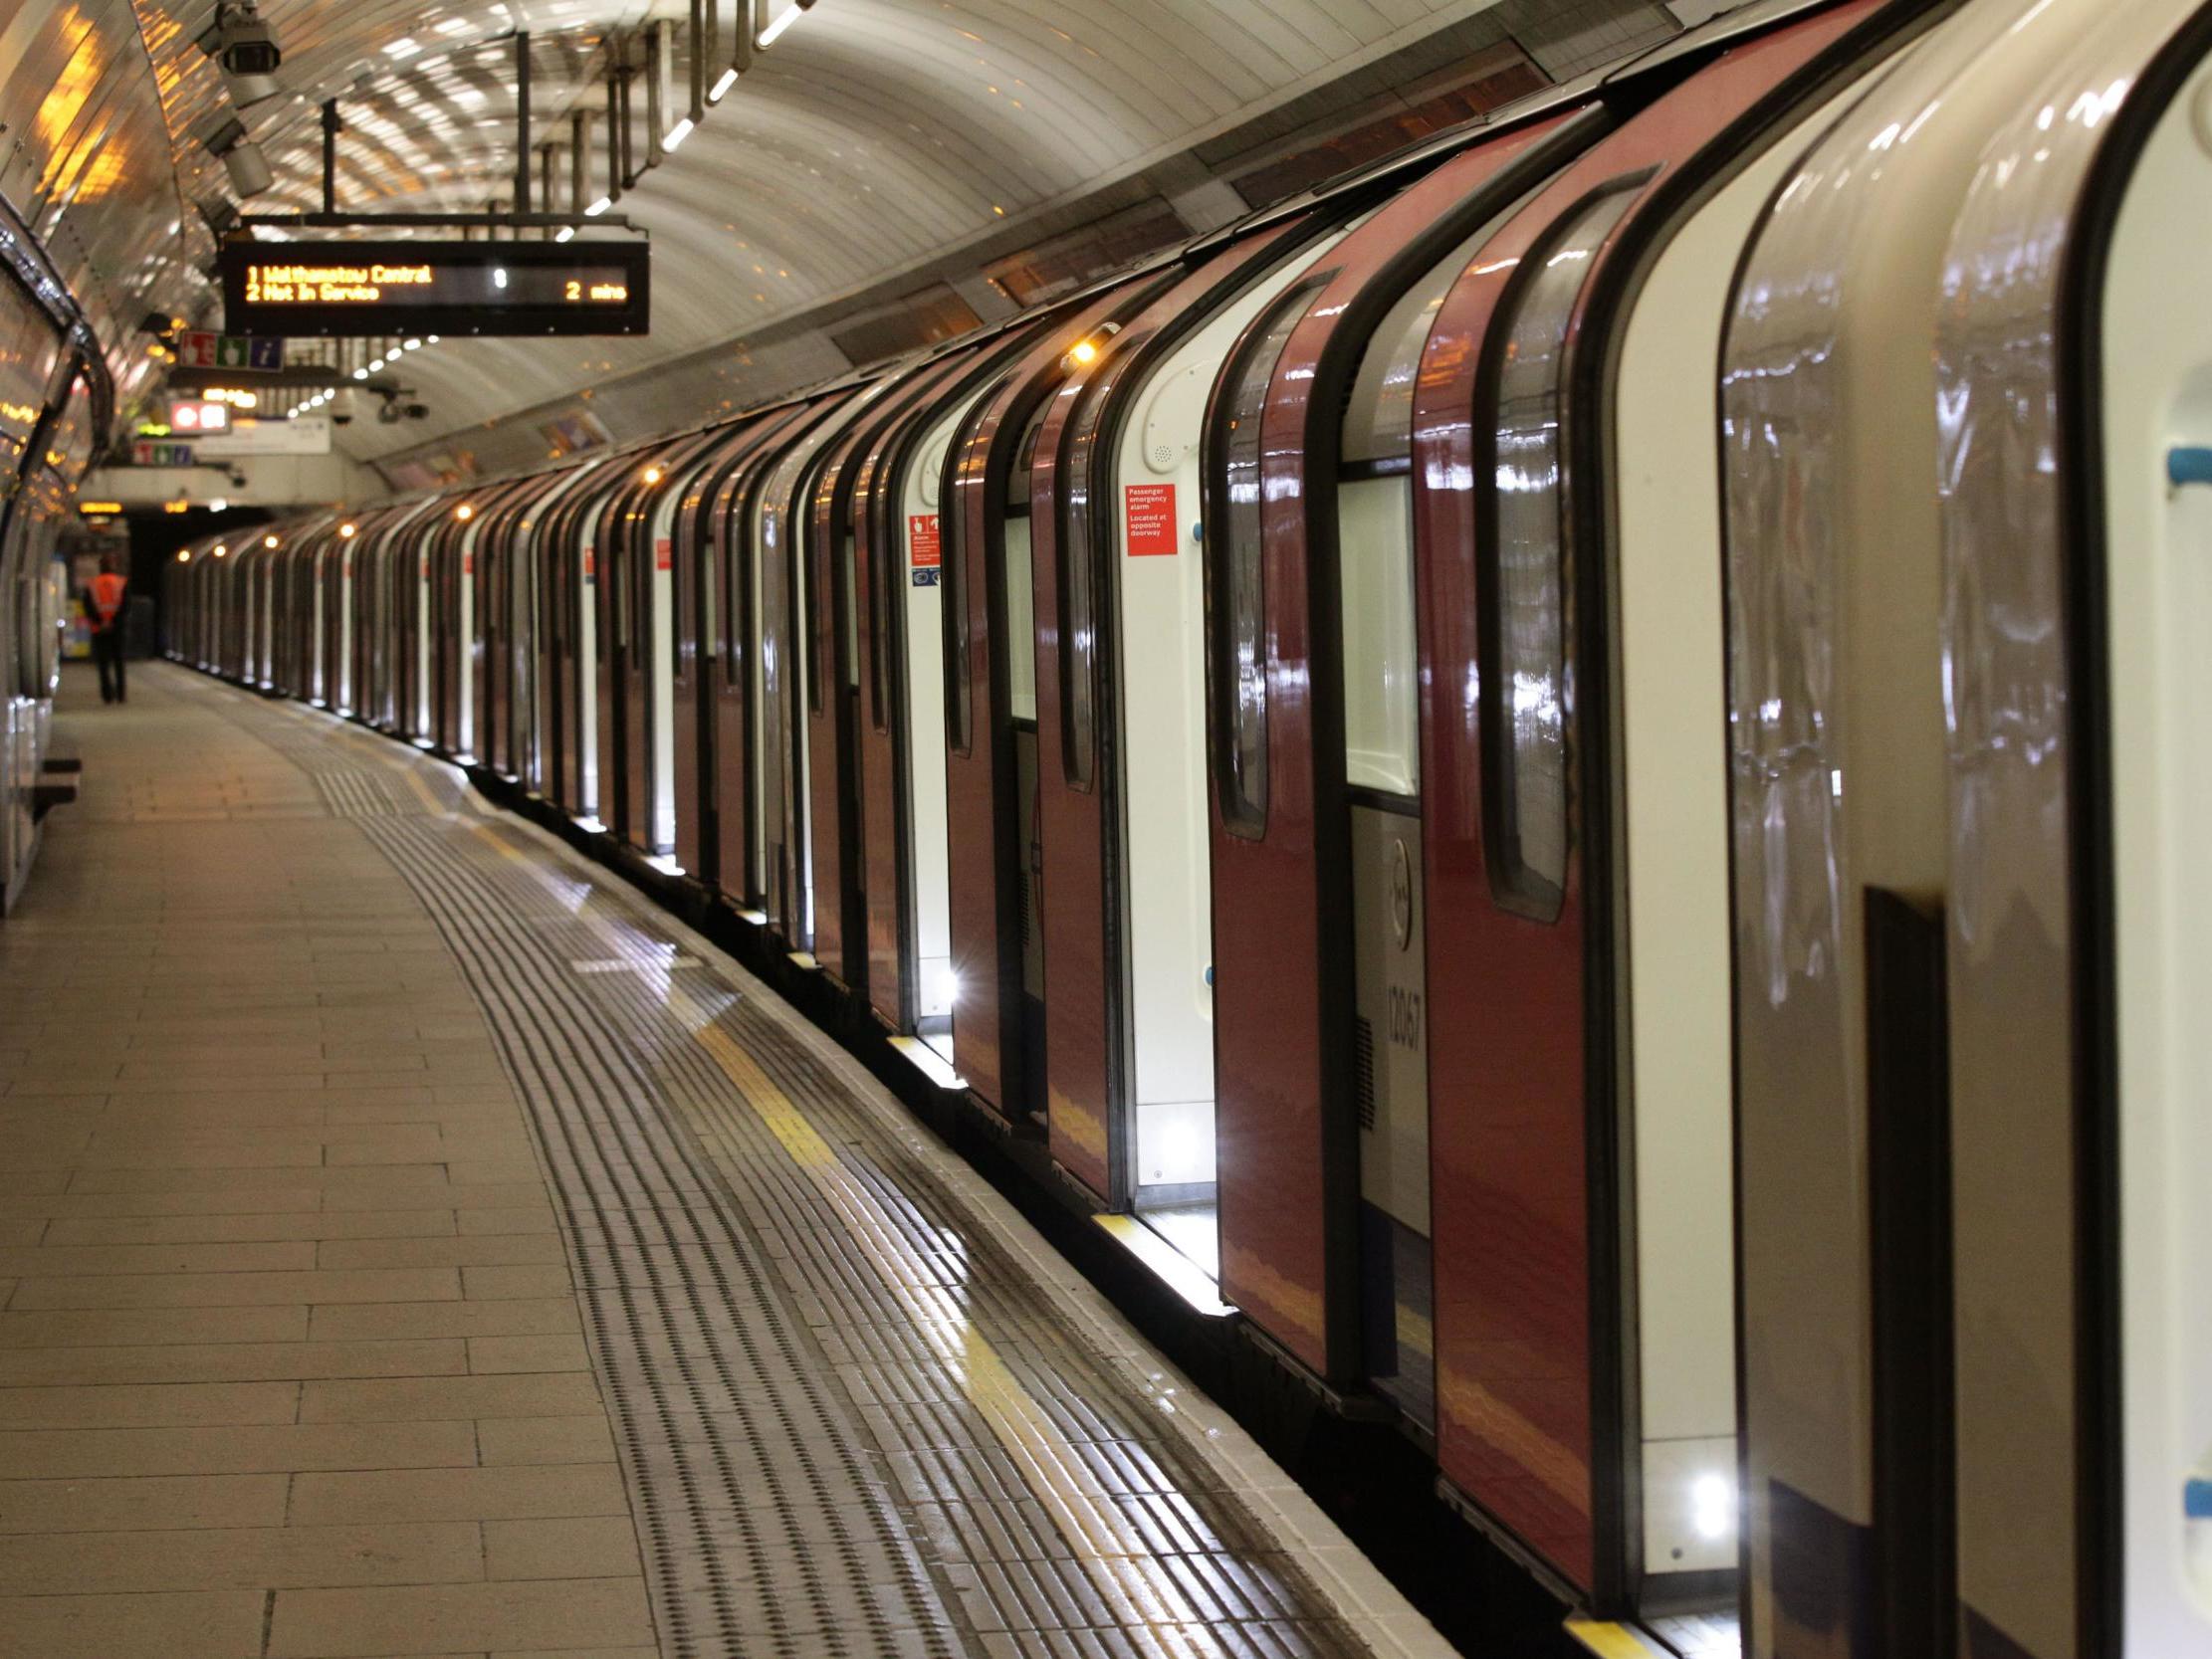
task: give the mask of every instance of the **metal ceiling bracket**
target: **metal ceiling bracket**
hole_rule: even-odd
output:
[[[622,229],[647,234],[625,216],[606,214],[484,211],[471,213],[346,212],[336,213],[305,212],[251,215],[239,219],[241,228],[303,228],[335,229],[396,226],[522,230],[587,226]]]

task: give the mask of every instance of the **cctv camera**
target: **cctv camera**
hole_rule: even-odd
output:
[[[351,387],[339,389],[329,402],[329,414],[333,423],[341,426],[350,424],[358,412],[359,397]]]
[[[196,41],[203,53],[217,58],[225,75],[240,78],[266,77],[273,74],[281,64],[281,53],[270,26],[261,19],[252,0],[225,0],[217,6],[214,22]]]
[[[244,122],[227,107],[220,107],[193,128],[193,136],[202,147],[223,160],[233,187],[241,197],[251,197],[269,189],[274,180],[265,156],[249,137]]]
[[[427,405],[419,402],[409,402],[404,407],[405,418],[409,420],[423,420],[429,417],[430,411]]]
[[[257,144],[247,141],[238,143],[223,153],[223,159],[233,187],[242,198],[250,198],[272,188],[273,175],[268,162]]]

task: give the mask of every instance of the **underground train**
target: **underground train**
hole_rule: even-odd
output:
[[[2190,635],[2212,508],[2212,15],[2175,0],[1758,0],[1604,75],[1551,90],[1008,320],[718,423],[546,468],[181,548],[167,599],[171,654],[483,766],[722,902],[876,1022],[903,1055],[1012,1133],[1041,1138],[1070,1190],[1169,1244],[1279,1361],[1342,1409],[1395,1414],[1468,1519],[1588,1614],[1589,1639],[1805,1659],[2156,1659],[2212,1651],[2212,1209],[2191,1197],[2212,1156],[2193,1013],[2212,991],[2212,892],[2186,851],[2212,782],[2185,714],[2212,658]]]

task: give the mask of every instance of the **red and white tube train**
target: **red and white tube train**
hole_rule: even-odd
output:
[[[1028,1130],[1101,1212],[1133,1213],[1213,1278],[1258,1340],[1334,1396],[1385,1402],[1426,1445],[1459,1507],[1598,1620],[1740,1609],[1744,1651],[1793,1659],[2165,1659],[2212,1650],[2212,1112],[2205,1111],[2212,888],[2191,848],[2212,798],[2196,718],[2212,693],[2212,15],[2180,0],[1747,5],[1603,78],[1560,88],[1008,321],[743,416],[547,470],[184,548],[168,600],[176,655],[476,761],[693,879],[814,964],[985,1109]]]

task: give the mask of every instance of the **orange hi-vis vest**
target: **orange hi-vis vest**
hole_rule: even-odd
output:
[[[92,590],[95,607],[99,615],[101,626],[105,628],[111,625],[122,604],[127,579],[118,574],[104,572],[93,577]]]

